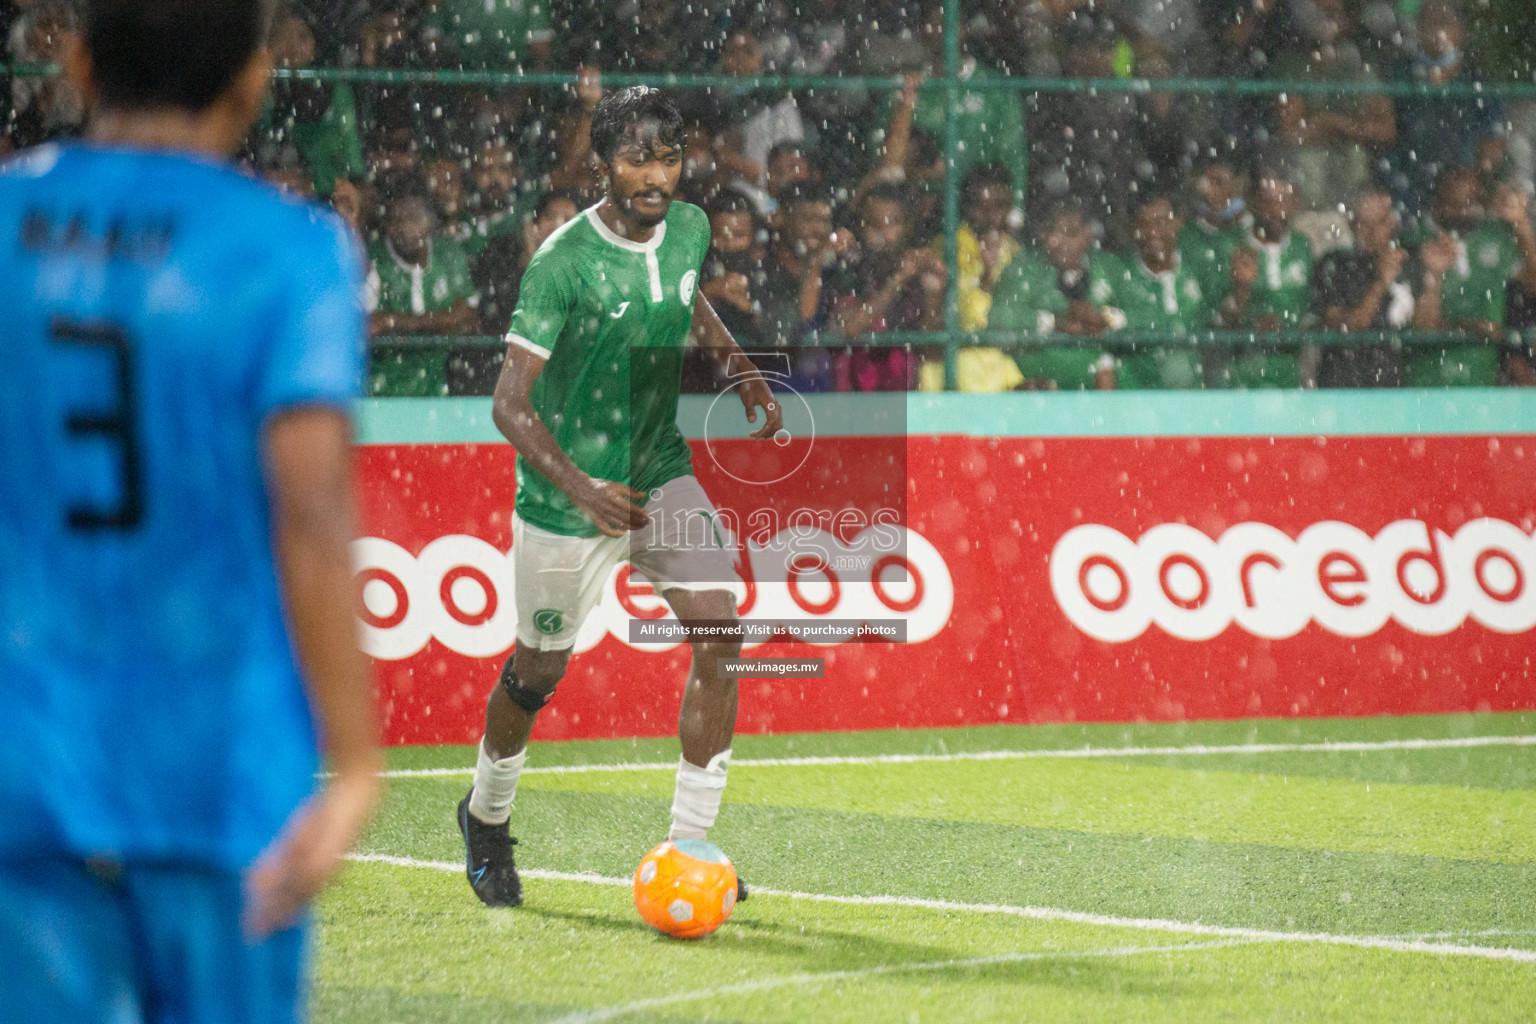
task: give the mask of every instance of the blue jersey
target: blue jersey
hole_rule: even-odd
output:
[[[288,408],[321,405],[347,409],[359,388],[364,331],[358,258],[347,230],[319,207],[293,202],[221,162],[168,153],[70,145],[31,150],[0,167],[0,568],[0,856],[46,851],[239,867],[249,863],[315,786],[316,736],[281,605],[260,443],[264,424]]]

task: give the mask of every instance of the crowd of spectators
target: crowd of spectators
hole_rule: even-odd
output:
[[[574,87],[283,78],[243,157],[256,174],[333,205],[366,240],[377,390],[399,394],[484,393],[493,384],[500,354],[491,347],[409,345],[405,337],[502,334],[516,303],[519,275],[544,238],[598,197],[586,135],[608,72],[710,73],[744,80],[738,88],[677,90],[688,127],[680,197],[706,208],[715,238],[700,287],[743,345],[791,352],[797,386],[809,390],[887,390],[943,386],[941,348],[854,343],[885,333],[942,331],[952,274],[961,331],[986,334],[959,354],[961,389],[1363,386],[1530,383],[1536,372],[1511,333],[1536,328],[1536,242],[1527,201],[1533,172],[1532,110],[1472,91],[1372,94],[1372,82],[1454,85],[1486,81],[1463,9],[1448,0],[974,0],[961,10],[959,149],[945,161],[944,6],[931,0],[766,0],[288,0],[271,43],[278,67],[580,72]],[[3,150],[70,135],[82,120],[78,96],[57,76],[12,74]],[[51,63],[72,23],[68,0],[0,0],[9,64]],[[1157,81],[1182,78],[1275,79],[1340,85],[1345,91],[1262,94],[1156,89]],[[745,80],[779,73],[879,76],[904,84],[884,89],[767,89]],[[1152,79],[1149,90],[1017,90],[988,87],[999,76]],[[947,172],[960,179],[961,219],[953,268],[945,263],[943,188]],[[1315,332],[1370,332],[1367,344],[1327,344]],[[1402,344],[1401,332],[1460,332],[1433,345]],[[1211,333],[1218,344],[1170,344],[1157,336]]]

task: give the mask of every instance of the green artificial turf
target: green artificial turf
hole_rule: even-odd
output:
[[[411,860],[415,864],[353,863],[321,904],[314,1014],[316,1022],[645,1021],[1492,1021],[1536,1019],[1536,964],[1439,951],[1362,948],[1317,941],[1318,935],[1536,951],[1536,747],[1507,745],[1422,749],[1138,754],[822,765],[751,765],[752,760],[1009,751],[1365,742],[1536,734],[1536,715],[1479,715],[1357,720],[1025,727],[739,738],[721,820],[711,835],[755,887],[845,899],[836,903],[762,891],[707,940],[689,944],[659,937],[637,918],[626,885],[529,877],[524,908],[488,911],[472,897],[457,865],[463,854],[452,816],[469,775],[397,777],[361,852]],[[513,818],[524,869],[625,878],[666,829],[673,781],[666,768],[525,774]],[[534,744],[529,767],[676,763],[675,739]],[[394,750],[393,769],[468,768],[472,747]],[[1184,926],[1196,923],[1272,934],[1209,935]],[[992,904],[992,911],[913,903]],[[879,895],[894,903],[845,902]],[[1005,912],[1034,907],[1043,918]]]

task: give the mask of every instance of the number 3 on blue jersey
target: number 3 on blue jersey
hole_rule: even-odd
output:
[[[54,344],[80,346],[101,350],[114,361],[117,386],[116,403],[111,408],[71,409],[64,425],[71,436],[83,441],[96,436],[119,446],[121,474],[121,496],[114,507],[75,505],[66,510],[69,528],[77,531],[130,530],[139,525],[143,516],[143,486],[141,457],[136,426],[132,344],[126,332],[113,325],[97,322],[80,322],[55,317],[50,324],[50,339]]]

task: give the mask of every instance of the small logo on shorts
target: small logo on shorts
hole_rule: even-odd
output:
[[[533,615],[533,624],[540,633],[546,635],[554,635],[559,633],[563,627],[563,614],[557,609],[540,609]]]
[[[724,549],[724,544],[722,539],[713,513],[707,511],[699,510],[696,514],[704,518],[711,528],[715,542],[716,547],[720,549]]]

